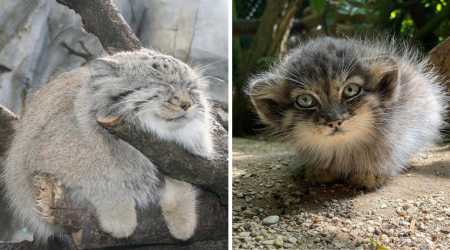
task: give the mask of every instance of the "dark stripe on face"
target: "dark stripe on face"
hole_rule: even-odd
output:
[[[108,77],[112,77],[109,75],[95,74],[93,75],[91,75],[91,80],[95,81],[101,78]]]
[[[113,101],[118,101],[123,98],[133,93],[134,92],[136,91],[134,90],[131,90],[127,91],[115,96],[112,96],[111,99]]]
[[[139,101],[135,103],[135,107],[137,108],[138,107],[145,103],[146,103],[158,97],[158,95],[155,95],[151,97],[144,101]]]

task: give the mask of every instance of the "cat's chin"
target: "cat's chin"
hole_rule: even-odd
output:
[[[346,135],[346,131],[342,130],[335,130],[330,133],[325,136],[333,136],[331,137],[336,136],[342,136]]]
[[[138,115],[137,119],[141,128],[145,131],[153,134],[164,140],[173,141],[185,147],[189,151],[200,156],[208,158],[213,154],[212,139],[209,133],[209,128],[207,122],[204,117],[202,118],[195,115],[187,116],[183,119],[177,122],[161,118],[154,114],[147,114]]]

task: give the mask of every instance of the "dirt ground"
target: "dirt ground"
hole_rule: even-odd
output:
[[[378,190],[370,192],[349,187],[344,182],[325,185],[314,185],[298,178],[294,155],[285,144],[251,139],[233,138],[233,249],[377,249],[376,243],[371,242],[371,237],[379,243],[378,250],[382,246],[392,249],[450,249],[450,145],[445,145],[425,151],[416,155],[410,160],[411,166],[407,171],[389,181]]]

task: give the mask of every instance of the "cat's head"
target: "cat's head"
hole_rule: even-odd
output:
[[[399,97],[399,77],[398,70],[399,66],[395,58],[374,46],[366,45],[356,40],[346,40],[326,38],[319,38],[308,42],[292,52],[269,72],[252,79],[249,90],[249,94],[261,120],[276,135],[304,147],[334,145],[344,142],[355,142],[374,138],[379,130],[385,116],[385,109],[389,108]]]
[[[179,60],[167,55],[145,49],[135,52],[122,52],[109,57],[97,59],[91,62],[89,67],[91,76],[90,87],[93,94],[94,110],[101,116],[120,116],[127,120],[146,129],[151,124],[169,129],[176,129],[183,126],[194,119],[205,119],[205,113],[209,112],[206,90],[207,86],[205,80],[200,73]]]

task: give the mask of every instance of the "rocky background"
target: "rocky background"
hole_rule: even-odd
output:
[[[92,54],[97,55],[104,53],[101,45],[96,37],[83,31],[80,17],[73,11],[64,6],[60,5],[54,0],[18,0],[14,1],[3,1],[0,7],[0,105],[4,106],[20,116],[22,112],[22,108],[29,98],[29,94],[34,92],[54,77],[70,69],[78,67],[84,62],[83,58],[71,54],[60,44],[63,40],[67,45],[77,51],[83,52],[78,40],[82,38],[86,46]],[[213,93],[213,99],[220,102],[227,102],[228,60],[228,21],[227,0],[114,0],[116,5],[130,26],[144,45],[174,56],[182,60],[193,64],[208,65],[207,74],[215,79],[211,79],[211,89]]]
[[[94,55],[101,55],[105,53],[98,39],[94,35],[83,32],[81,18],[73,11],[64,6],[60,5],[54,0],[17,0],[13,1],[3,1],[0,5],[0,103],[20,117],[31,96],[51,79],[66,71],[80,66],[85,62],[84,58],[71,54],[60,43],[64,42],[75,51],[83,52],[78,39],[82,39],[88,50]],[[128,23],[141,41],[146,46],[174,56],[184,61],[196,65],[208,65],[206,69],[207,75],[212,76],[210,88],[213,94],[213,100],[226,104],[228,100],[228,5],[227,0],[113,0]],[[10,216],[6,213],[4,208],[5,204],[0,199],[0,241],[19,241],[32,238],[20,224],[10,227],[11,223]]]

